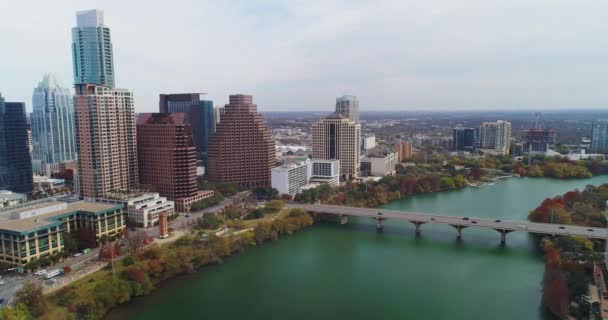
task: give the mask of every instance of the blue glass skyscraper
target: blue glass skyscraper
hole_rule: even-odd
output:
[[[64,161],[70,161],[76,158],[73,97],[68,89],[61,87],[55,78],[53,74],[45,74],[43,79],[35,89],[33,95],[33,112],[31,117],[32,129],[32,139],[34,149],[33,158],[49,164]]]
[[[159,108],[161,113],[184,113],[188,114],[188,120],[190,123],[194,140],[197,148],[197,157],[202,160],[206,161],[207,157],[208,146],[211,136],[215,131],[215,123],[213,101],[200,99],[205,94],[195,93],[186,93],[184,94],[161,94],[160,99]]]
[[[20,102],[6,102],[0,94],[0,190],[8,190],[20,193],[32,193],[33,189],[33,178],[31,158],[29,150],[25,104]]]
[[[77,26],[72,29],[72,44],[73,58],[74,80],[74,85],[85,84],[95,84],[107,86],[113,88],[115,84],[114,73],[113,56],[110,31],[109,27],[104,25],[103,12],[100,10],[87,10],[77,12]]]

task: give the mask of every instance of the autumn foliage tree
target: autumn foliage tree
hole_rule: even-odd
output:
[[[547,309],[556,316],[562,318],[566,318],[569,312],[569,306],[568,291],[564,277],[560,270],[561,259],[558,250],[552,247],[545,248],[546,255],[545,260],[546,260],[545,269],[543,280],[543,295],[542,300]]]

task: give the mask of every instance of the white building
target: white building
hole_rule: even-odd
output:
[[[10,207],[24,202],[27,200],[27,196],[25,194],[15,193],[11,191],[7,190],[0,190],[0,208],[5,207]]]
[[[379,176],[394,175],[396,172],[395,166],[399,163],[398,159],[398,155],[396,152],[392,152],[382,156],[372,156],[366,157],[361,160],[362,172],[363,175],[372,176]]]
[[[483,122],[480,127],[480,136],[479,138],[480,148],[483,153],[509,155],[511,134],[511,123],[507,121],[499,120],[495,122]]]
[[[312,162],[312,175],[309,181],[311,183],[324,183],[336,188],[339,184],[340,178],[340,161],[336,160],[314,159]]]
[[[372,135],[367,135],[362,138],[363,145],[362,146],[363,150],[368,151],[366,150],[370,150],[376,147],[376,142],[375,135],[371,134]]]
[[[294,195],[300,192],[303,187],[308,184],[312,173],[311,161],[307,158],[305,161],[293,163],[285,164],[281,166],[273,168],[271,171],[271,183],[272,187],[278,190],[279,194],[283,194]]]
[[[139,227],[152,227],[158,224],[160,213],[166,212],[168,216],[172,216],[175,212],[175,206],[174,201],[167,200],[167,197],[162,197],[157,193],[139,193],[137,194],[127,194],[122,197],[118,197],[105,199],[96,199],[96,201],[100,202],[121,204],[125,205],[123,210],[127,212],[128,220]]]

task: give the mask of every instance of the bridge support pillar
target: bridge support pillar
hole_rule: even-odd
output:
[[[458,225],[450,225],[455,228],[457,232],[457,239],[460,240],[462,239],[462,230],[467,227],[466,226]]]
[[[376,218],[377,224],[377,231],[380,232],[383,230],[383,220],[385,219],[382,219]]]
[[[502,246],[505,246],[506,244],[506,235],[511,232],[512,232],[511,230],[497,229],[494,230],[498,231],[501,235],[501,240],[500,242]]]
[[[348,221],[348,217],[345,215],[341,215],[340,218],[340,224],[343,225],[347,223]]]
[[[415,233],[418,238],[421,234],[421,227],[424,223],[425,222],[415,221],[411,221],[415,226]]]

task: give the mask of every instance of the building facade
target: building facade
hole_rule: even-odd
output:
[[[483,122],[480,127],[480,147],[483,152],[493,154],[509,155],[511,134],[511,123],[507,121],[499,120],[495,122]]]
[[[530,129],[528,130],[524,130],[523,145],[523,152],[526,153],[539,154],[543,154],[555,146],[556,140],[556,131],[549,129]]]
[[[361,154],[360,150],[361,128],[360,124],[339,113],[335,113],[313,124],[312,131],[313,140],[312,145],[313,159],[340,160],[341,179],[348,180],[354,179],[360,176],[360,162]]]
[[[188,212],[192,203],[214,195],[207,192],[198,192],[197,184],[196,147],[193,140],[191,126],[185,113],[145,113],[139,115],[137,129],[139,168],[139,176],[140,184],[149,188],[174,201],[178,212]]]
[[[77,20],[77,25],[72,30],[72,49],[74,76],[74,85],[87,84],[94,84],[106,86],[111,88],[115,86],[114,79],[114,74],[113,53],[111,39],[110,29],[104,25],[104,16],[102,10],[88,10],[77,12],[76,16]]]
[[[8,190],[20,193],[31,194],[33,190],[33,174],[31,156],[28,144],[27,119],[25,109],[25,104],[20,102],[5,102],[4,98],[0,94],[0,190]]]
[[[474,149],[475,135],[475,129],[473,128],[457,127],[453,129],[453,151],[471,151]]]
[[[215,131],[215,114],[213,105],[213,101],[201,99],[206,94],[196,93],[187,93],[183,94],[161,94],[159,100],[159,111],[162,113],[186,113],[191,126],[198,159],[206,160],[209,141],[212,135]]]
[[[286,164],[276,167],[271,170],[271,187],[277,189],[279,194],[283,194],[294,195],[300,192],[302,188],[308,184],[312,174],[312,162],[307,158],[305,161]]]
[[[75,141],[73,97],[69,90],[60,86],[54,75],[47,73],[34,91],[32,100],[33,102],[33,111],[31,116],[31,120],[33,147],[33,159],[41,160],[43,164],[52,164],[64,161],[71,161],[76,159],[76,150]]]
[[[313,159],[312,162],[312,172],[311,177],[309,181],[311,183],[316,183],[327,184],[333,187],[339,186],[340,180],[340,160]]]
[[[592,123],[591,151],[598,153],[608,153],[608,120],[599,120]]]
[[[379,176],[394,175],[396,172],[396,168],[395,168],[398,163],[398,155],[395,151],[384,155],[369,156],[364,158],[361,160],[362,172],[362,176]]]
[[[360,123],[359,105],[359,101],[356,96],[349,95],[345,95],[336,99],[336,105],[335,112],[344,116],[348,118],[356,123]]]
[[[376,147],[376,142],[375,135],[371,134],[367,135],[365,135],[362,139],[362,149],[365,151],[373,149]]]
[[[394,145],[394,150],[397,154],[397,162],[401,162],[412,157],[413,153],[412,142],[410,141],[403,141]]]
[[[159,223],[160,214],[167,214],[167,216],[171,216],[175,214],[174,201],[169,201],[166,197],[162,197],[157,193],[148,193],[129,199],[125,202],[125,206],[127,213],[128,220],[139,227],[149,228],[158,225]]]
[[[0,261],[23,267],[30,262],[55,254],[63,252],[64,248],[63,234],[75,232],[82,228],[90,228],[98,241],[103,236],[114,237],[121,233],[126,227],[122,205],[96,203],[81,201],[70,204],[52,201],[46,201],[27,205],[6,211],[0,210],[0,214],[10,218],[0,221]]]
[[[103,24],[103,12],[95,10],[77,12],[77,25],[72,31],[75,90],[74,107],[75,105],[75,116],[76,147],[79,161],[78,174],[81,198],[105,198],[111,190],[132,190],[138,186],[137,150],[136,145],[136,128],[133,97],[133,93],[127,90],[114,88],[114,72],[111,41],[109,28]]]
[[[274,166],[276,158],[275,151],[275,145],[268,128],[260,113],[257,112],[257,107],[252,101],[252,95],[230,95],[230,102],[225,107],[215,134],[211,138],[208,155],[208,175],[210,181],[236,183],[246,188],[271,187],[271,170]]]

